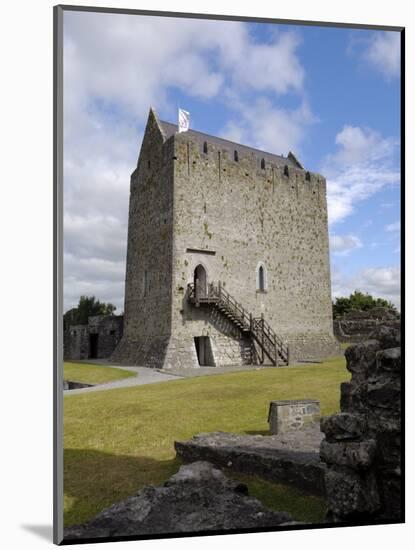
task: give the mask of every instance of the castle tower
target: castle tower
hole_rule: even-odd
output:
[[[236,365],[251,361],[267,362],[271,356],[264,355],[250,332],[242,329],[231,315],[205,298],[218,291],[234,300],[253,319],[263,319],[290,349],[290,361],[319,359],[337,352],[337,345],[333,335],[325,178],[320,175],[305,171],[293,154],[282,157],[191,130],[177,134],[177,126],[159,120],[154,111],[150,110],[137,166],[131,177],[125,298],[124,335],[112,358],[127,363],[167,368]]]

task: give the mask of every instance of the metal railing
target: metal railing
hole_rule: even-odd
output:
[[[204,292],[197,291],[197,280],[196,285],[191,282],[188,286],[188,299],[198,307],[202,304],[212,304],[235,323],[241,330],[249,333],[259,346],[261,351],[261,364],[264,360],[266,354],[273,364],[277,366],[279,362],[289,364],[289,347],[277,335],[265,320],[263,315],[259,318],[255,318],[227,291],[222,287],[220,283],[216,286],[212,283],[209,284]]]

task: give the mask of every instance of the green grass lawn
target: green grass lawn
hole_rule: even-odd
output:
[[[135,493],[147,484],[160,485],[179,469],[180,461],[175,458],[174,440],[187,440],[199,432],[222,431],[252,434],[268,434],[267,418],[269,402],[275,399],[315,398],[320,400],[322,416],[339,411],[340,383],[351,378],[341,357],[328,360],[321,364],[282,368],[274,368],[174,380],[143,386],[74,395],[66,395],[64,399],[64,459],[65,525],[87,521],[105,507]],[[295,518],[304,521],[321,521],[323,517],[324,500],[304,494],[297,490],[261,480],[252,476],[240,476],[248,485],[251,494],[261,499],[267,506],[292,513]]]
[[[134,376],[136,376],[136,373],[115,368],[114,368],[92,364],[82,363],[64,362],[64,379],[67,380],[91,384],[99,384],[109,382]]]

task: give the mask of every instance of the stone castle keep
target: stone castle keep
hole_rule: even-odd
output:
[[[264,152],[196,131],[177,132],[177,126],[160,120],[154,111],[150,110],[137,166],[131,177],[123,335],[111,358],[115,361],[161,368],[238,365],[247,363],[286,364],[295,360],[313,360],[332,354],[338,349],[333,335],[325,178],[306,171],[292,153],[285,157]]]

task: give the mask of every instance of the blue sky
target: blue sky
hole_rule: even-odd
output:
[[[383,297],[399,305],[400,281],[400,38],[399,33],[336,28],[197,20],[169,18],[66,12],[64,16],[64,286],[65,309],[76,304],[80,294],[94,294],[99,299],[116,303],[119,313],[123,308],[129,177],[135,166],[150,105],[154,107],[162,119],[176,123],[178,105],[191,112],[191,128],[280,154],[293,151],[307,169],[322,173],[327,179],[333,296],[346,295],[357,289]]]

